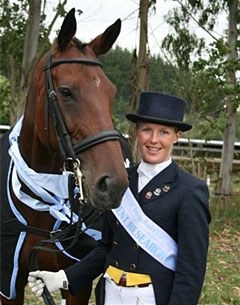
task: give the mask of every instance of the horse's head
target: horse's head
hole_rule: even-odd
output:
[[[54,42],[50,52],[40,60],[34,73],[28,97],[23,123],[28,130],[25,134],[25,142],[29,141],[27,149],[22,147],[25,157],[33,168],[38,171],[53,172],[58,173],[63,164],[60,160],[71,158],[80,160],[81,167],[88,190],[90,200],[95,207],[102,210],[116,207],[120,204],[121,198],[128,184],[127,174],[124,165],[118,137],[114,129],[112,121],[112,106],[116,91],[115,87],[105,74],[97,57],[107,52],[112,46],[120,32],[121,23],[119,19],[89,43],[83,43],[74,37],[76,30],[76,22],[73,8],[65,18],[58,36]],[[33,140],[29,135],[33,133]]]

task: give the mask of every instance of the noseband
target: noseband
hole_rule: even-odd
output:
[[[57,99],[56,90],[55,92],[51,74],[51,68],[61,64],[70,64],[75,63],[93,66],[98,66],[102,68],[101,62],[94,60],[75,58],[63,59],[52,61],[51,51],[47,55],[45,70],[45,83],[46,93],[45,116],[45,130],[49,139],[48,124],[48,118],[49,108],[51,114],[52,120],[56,134],[59,148],[63,160],[71,159],[76,160],[78,159],[77,154],[93,146],[106,141],[120,140],[120,134],[115,130],[106,130],[100,131],[95,134],[84,139],[80,143],[73,145],[71,139],[71,138],[67,130],[63,119],[58,106]]]

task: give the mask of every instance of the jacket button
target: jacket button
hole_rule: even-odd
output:
[[[118,246],[118,242],[117,241],[113,241],[112,245],[113,243],[113,246]]]
[[[119,225],[119,223],[116,219],[116,225]]]
[[[134,243],[133,247],[134,249],[138,249],[139,247],[140,246],[136,243]]]
[[[133,271],[137,270],[136,269],[136,265],[135,264],[131,264],[130,266],[130,270]]]
[[[119,265],[118,261],[115,261],[114,265],[116,266],[114,267],[118,267]]]

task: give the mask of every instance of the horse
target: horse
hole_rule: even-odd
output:
[[[32,74],[24,111],[22,116],[13,128],[1,138],[1,270],[0,297],[2,305],[24,305],[24,292],[31,265],[29,261],[33,250],[38,244],[37,259],[37,268],[44,270],[55,271],[67,267],[83,257],[97,245],[97,238],[93,238],[95,231],[88,228],[96,217],[105,211],[119,206],[123,195],[128,185],[128,180],[121,149],[119,133],[114,129],[112,118],[113,102],[117,89],[103,71],[101,62],[97,58],[109,50],[119,35],[121,27],[121,19],[117,20],[102,33],[88,43],[84,43],[75,37],[76,29],[75,9],[72,8],[65,17],[57,37],[52,44],[51,48],[38,62]],[[91,294],[91,284],[73,297],[68,291],[61,291],[67,305],[87,305]],[[59,237],[70,225],[75,237],[76,231],[80,231],[76,245],[66,238],[67,248],[76,250],[78,257],[67,251]],[[46,240],[54,241],[48,245],[49,251],[41,251],[41,247],[46,248]],[[73,224],[77,224],[77,230],[73,229]]]

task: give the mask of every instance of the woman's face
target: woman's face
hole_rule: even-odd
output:
[[[171,127],[163,125],[153,123],[143,122],[139,122],[137,125],[137,138],[138,144],[142,158],[145,162],[154,164],[159,163],[166,161],[170,158],[172,150],[173,144],[177,142],[181,134],[181,131],[175,131],[175,127]]]

